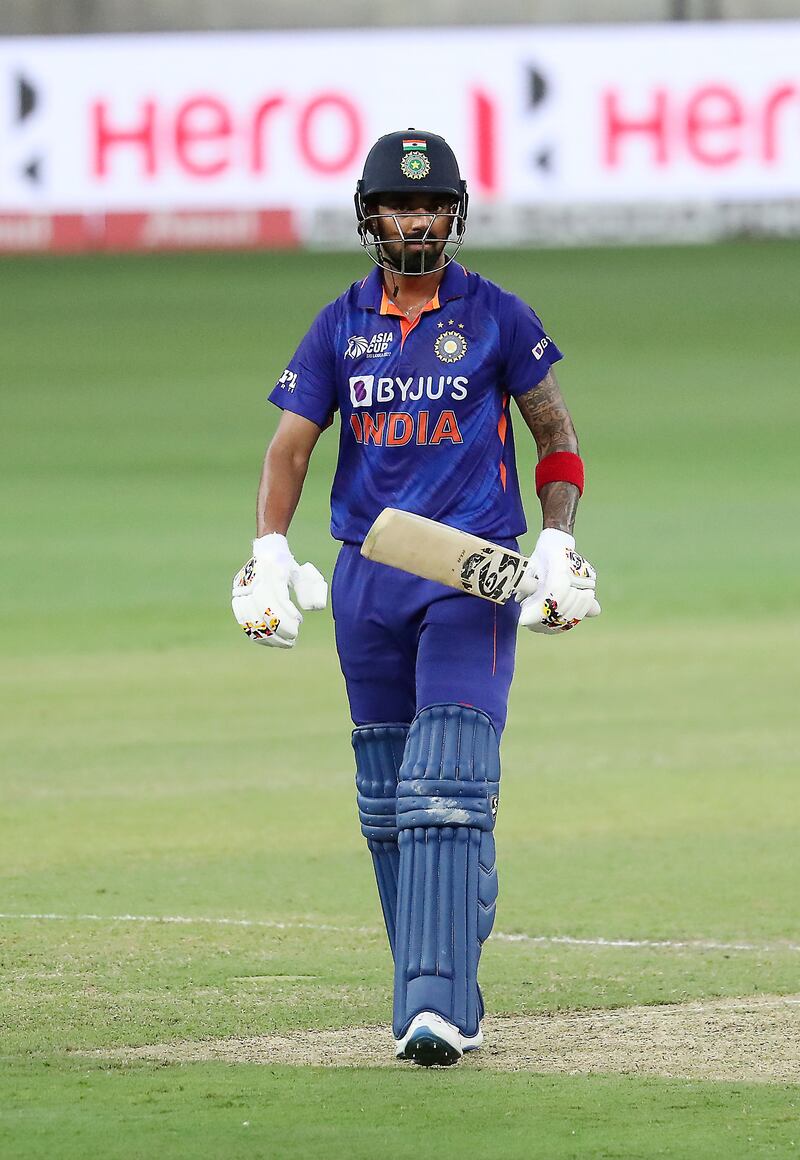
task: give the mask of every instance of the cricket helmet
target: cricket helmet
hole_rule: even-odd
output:
[[[354,201],[360,242],[370,257],[378,266],[393,273],[422,274],[430,272],[425,266],[424,247],[420,269],[406,269],[407,252],[402,227],[403,214],[380,215],[369,212],[368,203],[375,203],[381,195],[411,194],[442,195],[452,208],[436,217],[450,217],[450,230],[444,246],[444,265],[452,260],[462,243],[465,230],[468,205],[466,182],[461,178],[457,160],[451,148],[440,135],[411,128],[384,135],[377,140],[366,157],[362,177],[357,183]],[[400,264],[390,261],[381,244],[379,230],[381,215],[393,218],[402,242]],[[438,266],[442,252],[436,258]]]

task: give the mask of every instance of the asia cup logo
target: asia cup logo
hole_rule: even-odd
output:
[[[391,353],[391,347],[394,335],[391,331],[383,331],[373,334],[370,338],[360,335],[351,335],[348,339],[344,354],[344,359],[356,359],[364,357],[371,358],[377,358]]]
[[[462,359],[467,350],[467,342],[464,336],[455,331],[445,331],[437,337],[434,347],[434,353],[443,363],[452,363]]]
[[[349,379],[349,385],[351,402],[353,407],[368,407],[372,405],[373,397],[374,375],[355,376]]]
[[[345,352],[344,358],[356,358],[362,356],[366,353],[369,344],[367,339],[362,336],[354,335],[349,338]]]

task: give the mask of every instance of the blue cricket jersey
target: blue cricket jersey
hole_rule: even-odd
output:
[[[389,506],[426,516],[487,538],[514,538],[526,531],[509,414],[509,398],[532,390],[562,356],[532,309],[516,296],[452,261],[446,268],[437,293],[412,324],[386,296],[379,267],[321,311],[269,396],[276,405],[326,427],[338,409],[341,416],[338,463],[331,492],[331,535],[345,542],[360,544],[380,510]]]

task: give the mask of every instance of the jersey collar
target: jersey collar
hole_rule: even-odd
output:
[[[457,298],[463,297],[467,294],[468,278],[466,269],[459,263],[451,261],[445,269],[442,280],[434,297],[425,309],[429,310],[437,309],[445,303]],[[358,284],[357,303],[359,307],[379,313],[387,313],[382,307],[384,303],[384,286],[381,268],[376,267]]]

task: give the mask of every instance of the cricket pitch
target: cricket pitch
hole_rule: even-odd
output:
[[[614,1073],[735,1082],[750,1081],[800,1083],[800,995],[714,999],[688,1003],[530,1016],[498,1016],[485,1019],[486,1045],[479,1051],[466,1056],[460,1066],[480,1070],[575,1074]],[[395,1067],[388,1028],[375,1026],[294,1032],[290,1034],[177,1042],[94,1054],[180,1063],[217,1060],[232,1063],[336,1067]]]

